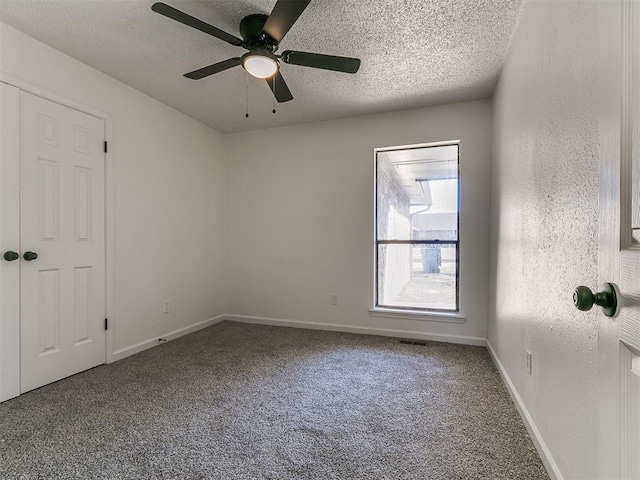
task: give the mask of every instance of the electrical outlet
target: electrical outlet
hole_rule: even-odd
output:
[[[163,302],[163,312],[161,313],[165,314],[170,313],[170,300],[166,299]]]
[[[526,354],[526,363],[529,376],[530,375],[532,375],[532,355],[530,351],[527,351]]]
[[[339,301],[339,296],[336,294],[332,294],[331,297],[331,304],[334,305],[338,305]]]

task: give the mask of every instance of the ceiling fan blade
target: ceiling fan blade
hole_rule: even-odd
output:
[[[200,79],[239,65],[241,64],[241,60],[239,56],[235,58],[232,58],[210,65],[188,73],[184,74],[185,77],[191,79]]]
[[[335,71],[349,73],[357,73],[361,63],[360,59],[355,58],[327,55],[297,51],[286,50],[282,53],[281,58],[285,63]]]
[[[209,24],[187,14],[168,5],[161,2],[157,2],[152,5],[151,9],[155,12],[174,20],[196,29],[236,46],[242,46],[242,40]]]
[[[273,39],[279,43],[284,37],[299,17],[309,4],[311,0],[278,0],[271,13],[264,25],[262,31],[267,34]]]
[[[280,103],[286,102],[294,99],[284,79],[278,70],[272,77],[265,79],[266,80],[276,99]]]

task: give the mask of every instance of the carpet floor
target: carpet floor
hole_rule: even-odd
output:
[[[486,348],[429,342],[425,346],[400,344],[398,339],[334,332],[223,322],[112,364],[98,367],[28,393],[0,405],[0,478],[209,479],[524,479],[549,478]]]

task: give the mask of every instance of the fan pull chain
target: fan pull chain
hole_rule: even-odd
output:
[[[273,108],[272,113],[275,114],[276,112],[276,107],[275,109],[276,103],[276,83],[277,85],[276,79],[277,71],[276,74],[272,77],[273,81]]]
[[[249,76],[248,72],[244,72],[246,73],[246,80],[245,95],[245,99],[246,109],[245,118],[248,118],[249,116],[249,108],[248,89],[248,80],[249,82],[248,76]]]

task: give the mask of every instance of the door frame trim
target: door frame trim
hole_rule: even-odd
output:
[[[106,316],[109,320],[109,327],[106,332],[106,354],[105,363],[112,363],[114,359],[114,327],[116,323],[115,316],[114,277],[114,179],[113,156],[112,147],[105,154],[105,216],[106,292]],[[13,86],[23,91],[61,105],[104,120],[105,124],[105,140],[111,147],[113,135],[113,120],[110,113],[89,106],[45,88],[6,73],[0,72],[0,82]]]
[[[634,2],[630,0],[623,0],[621,4],[621,77],[620,161],[620,250],[637,249],[639,248],[632,235],[633,201],[632,181],[633,165],[632,151],[633,147],[633,112],[632,108],[633,94],[633,79],[634,19],[638,5],[634,6]]]

